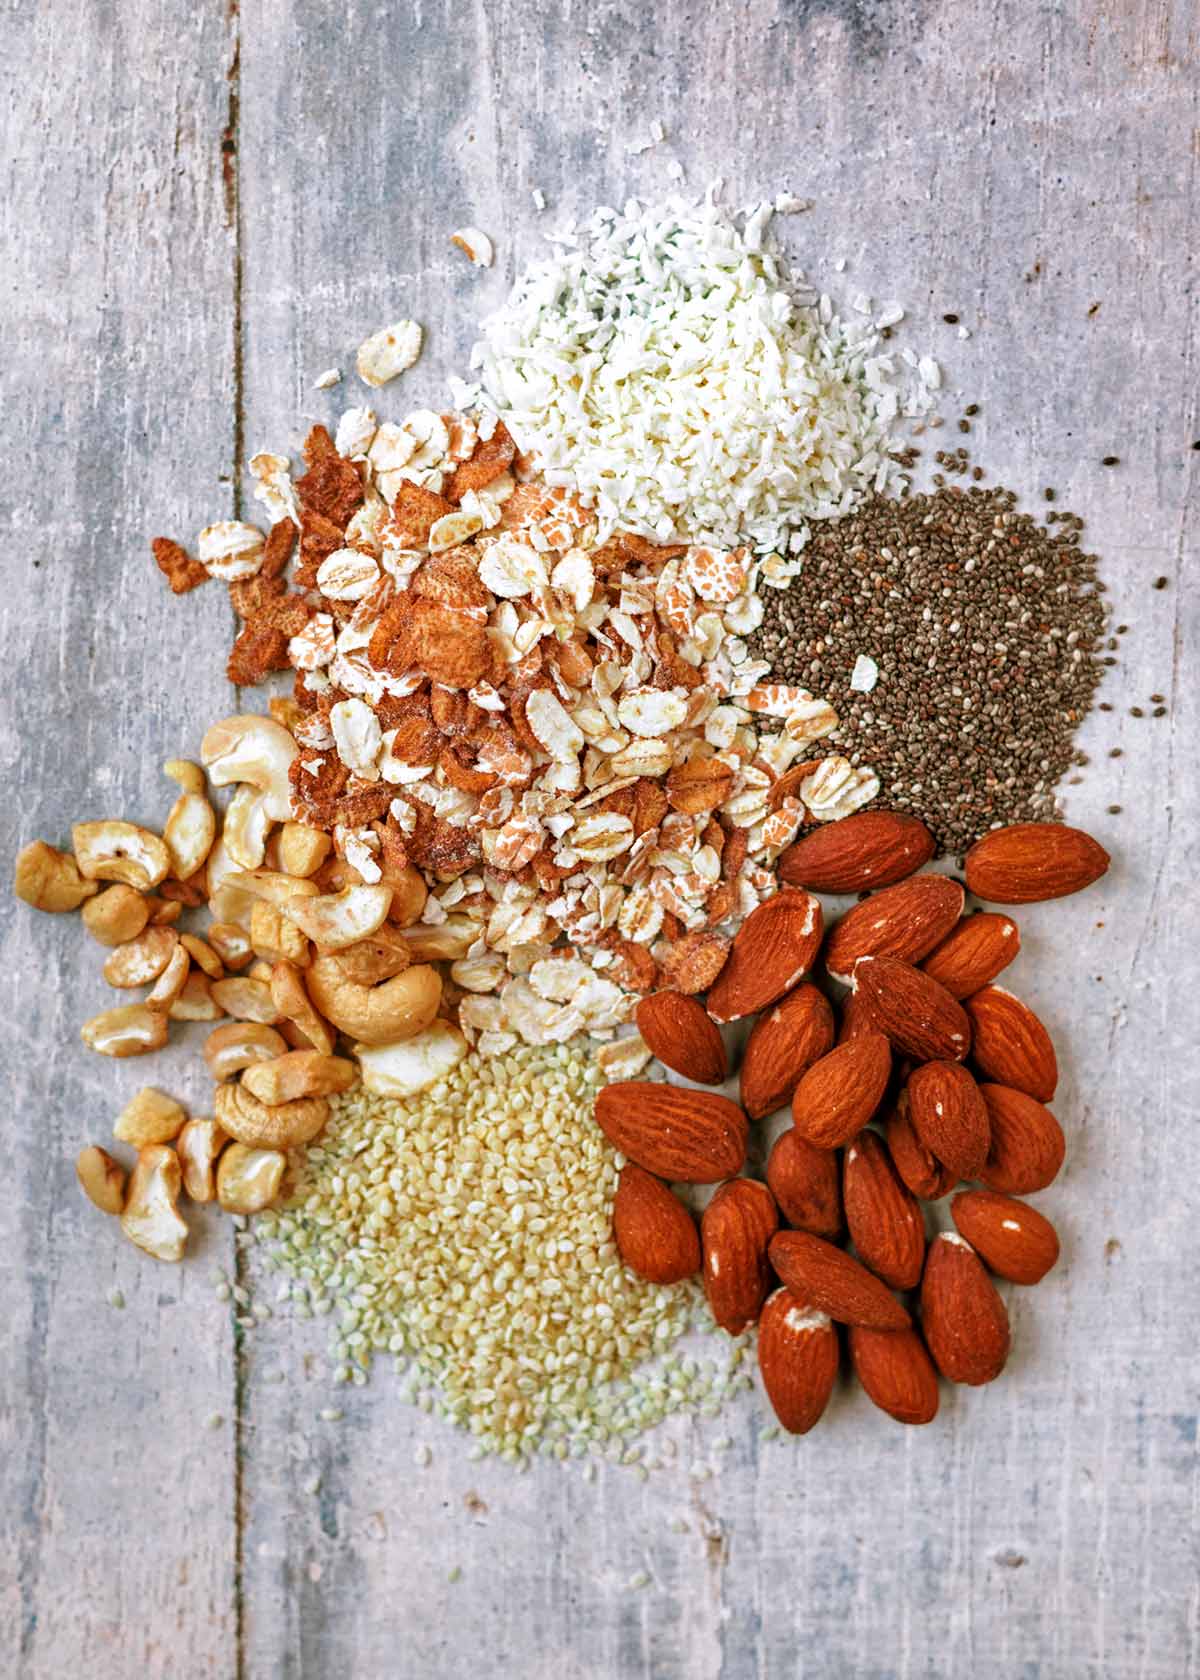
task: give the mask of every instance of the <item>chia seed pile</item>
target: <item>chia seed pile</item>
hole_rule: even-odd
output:
[[[942,485],[931,493],[869,500],[849,515],[815,527],[800,574],[786,590],[768,593],[764,623],[751,642],[755,654],[772,663],[774,681],[798,683],[828,696],[842,720],[837,734],[817,747],[875,767],[883,787],[880,803],[912,812],[929,825],[944,852],[960,854],[993,825],[1056,817],[1054,787],[1071,765],[1087,761],[1073,746],[1073,735],[1090,708],[1101,677],[1106,614],[1094,556],[1081,550],[1082,520],[1070,513],[1049,513],[1047,528],[1016,508],[1016,495],[1007,489]],[[862,654],[877,663],[878,679],[871,693],[851,688],[851,673]]]

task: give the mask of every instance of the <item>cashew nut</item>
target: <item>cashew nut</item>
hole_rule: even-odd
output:
[[[102,972],[107,982],[116,988],[125,989],[150,984],[165,970],[179,944],[179,937],[170,927],[149,927],[136,938],[117,946],[105,961]]]
[[[280,908],[293,899],[300,897],[311,898],[317,896],[319,889],[314,882],[279,871],[257,866],[229,876],[227,883],[257,901],[263,901]]]
[[[171,1142],[179,1135],[187,1118],[184,1108],[177,1102],[154,1088],[146,1087],[138,1091],[114,1122],[113,1133],[114,1137],[139,1149],[147,1145]]]
[[[244,976],[236,976],[212,983],[210,988],[213,999],[226,1013],[238,1020],[271,1025],[280,1018],[272,1001],[269,985],[259,980]]]
[[[359,871],[345,859],[335,854],[326,859],[312,878],[319,891],[325,894],[337,894],[352,885],[363,884],[363,878]]]
[[[323,1097],[308,1098],[270,1106],[262,1103],[240,1084],[222,1084],[215,1092],[215,1115],[222,1126],[235,1140],[248,1146],[281,1149],[296,1147],[311,1141],[328,1122],[329,1102]]]
[[[314,1005],[338,1028],[368,1045],[387,1044],[414,1036],[435,1020],[441,995],[442,983],[437,971],[428,965],[414,966],[375,987],[361,986],[347,979],[333,956],[317,955],[306,974],[306,984]]]
[[[260,901],[255,904],[250,919],[250,935],[255,956],[270,963],[287,959],[302,967],[307,966],[311,953],[308,939],[275,905]]]
[[[349,886],[338,894],[290,899],[281,906],[282,912],[323,951],[340,950],[373,934],[386,920],[392,897],[391,889],[380,882],[374,885],[361,884]]]
[[[13,890],[20,899],[35,908],[49,912],[73,911],[99,891],[95,883],[82,877],[75,859],[71,855],[57,850],[44,841],[37,840],[23,848],[16,859]]]
[[[217,1158],[228,1141],[226,1133],[213,1118],[192,1118],[183,1128],[176,1141],[176,1149],[181,1165],[183,1189],[191,1200],[199,1203],[212,1201],[216,1193],[214,1175]]]
[[[280,960],[273,966],[271,984],[272,1000],[287,1024],[295,1028],[313,1048],[325,1055],[331,1054],[336,1044],[336,1033],[315,1009],[307,991],[302,974],[295,965],[285,960]]]
[[[251,870],[263,864],[268,836],[271,826],[265,797],[249,784],[244,784],[238,788],[225,813],[222,828],[222,840],[229,855],[244,869]]]
[[[150,831],[128,822],[111,819],[75,824],[72,831],[73,849],[81,874],[91,880],[101,879],[122,882],[144,892],[152,890],[167,876],[171,865],[170,854],[163,840]]]
[[[392,890],[392,899],[387,918],[399,928],[406,928],[418,922],[427,902],[428,892],[425,881],[419,870],[410,864],[394,874],[385,874],[384,881]]]
[[[219,1082],[230,1080],[244,1069],[256,1063],[269,1061],[286,1053],[287,1046],[280,1034],[270,1027],[259,1023],[231,1022],[214,1030],[206,1039],[203,1054],[212,1077]]]
[[[206,861],[216,836],[216,814],[202,791],[185,791],[175,802],[164,827],[163,838],[170,854],[173,874],[180,882],[189,879]]]
[[[92,1203],[103,1212],[112,1215],[121,1215],[125,1200],[126,1174],[124,1168],[101,1147],[93,1145],[83,1148],[76,1160],[76,1174],[82,1190]]]
[[[427,1089],[451,1071],[467,1053],[468,1047],[465,1037],[457,1026],[443,1020],[435,1020],[428,1028],[405,1041],[374,1046],[358,1043],[354,1050],[360,1061],[363,1084],[368,1091],[390,1097],[409,1097]]]
[[[181,1189],[181,1170],[178,1158],[168,1144],[153,1144],[140,1149],[129,1183],[121,1224],[122,1230],[131,1241],[156,1258],[172,1262],[181,1261],[189,1230],[176,1207]]]
[[[201,938],[188,932],[180,935],[180,942],[194,961],[210,979],[221,979],[224,975],[224,964],[215,950]]]
[[[337,964],[347,979],[362,985],[371,986],[402,972],[412,964],[412,955],[399,929],[386,922],[373,936],[333,954]]]
[[[178,942],[167,964],[144,1001],[148,1007],[167,1014],[182,993],[190,971],[190,957],[183,944]]]
[[[146,898],[130,886],[118,883],[107,887],[83,905],[81,913],[84,925],[97,941],[105,946],[114,947],[128,943],[142,933],[149,921],[151,908]]]
[[[220,1019],[225,1012],[212,998],[210,980],[200,971],[194,968],[188,975],[181,992],[168,1011],[168,1018],[172,1020],[211,1022]]]
[[[263,1103],[272,1106],[302,1098],[325,1096],[346,1091],[357,1082],[358,1072],[354,1063],[344,1058],[324,1055],[314,1050],[294,1050],[280,1057],[248,1067],[242,1077],[242,1087]]]
[[[227,1212],[246,1215],[262,1212],[277,1199],[286,1169],[286,1156],[277,1149],[252,1147],[234,1141],[222,1154],[217,1168],[216,1193],[220,1206]]]
[[[172,925],[178,921],[184,908],[181,902],[164,898],[160,896],[150,895],[145,899],[150,913],[148,925],[152,927]]]
[[[244,926],[248,923],[253,897],[237,886],[231,877],[241,873],[242,867],[232,856],[226,847],[224,837],[220,836],[215,842],[207,860],[208,898],[209,910],[215,921],[221,924]]]
[[[167,777],[177,783],[184,793],[204,796],[206,792],[206,783],[203,770],[193,762],[181,759],[168,759],[162,766],[163,772]]]
[[[278,838],[280,868],[293,877],[307,878],[318,870],[329,855],[332,843],[328,834],[295,821],[284,822]]]
[[[161,1049],[167,1042],[167,1017],[161,1010],[151,1009],[145,1004],[140,1003],[111,1009],[91,1018],[81,1027],[81,1035],[86,1045],[104,1055],[119,1058],[129,1057]]]
[[[299,753],[299,747],[289,732],[273,719],[262,715],[247,714],[228,718],[208,729],[201,743],[201,758],[214,785],[221,786],[236,782],[248,784],[263,794],[265,815],[273,822],[284,822],[291,817],[290,765]]]
[[[274,965],[258,957],[251,965],[247,971],[247,977],[269,987],[271,983]]]
[[[208,941],[227,968],[236,970],[244,967],[252,960],[253,952],[248,933],[240,926],[228,923],[214,922],[207,930]]]
[[[442,960],[455,961],[465,956],[478,939],[481,931],[480,924],[471,917],[451,915],[441,924],[419,924],[401,929],[413,960],[419,962]]]

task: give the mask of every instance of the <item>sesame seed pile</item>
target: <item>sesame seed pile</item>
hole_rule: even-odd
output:
[[[1006,489],[943,484],[931,493],[870,500],[845,517],[814,529],[800,574],[785,591],[772,592],[751,649],[772,664],[774,681],[804,684],[829,697],[842,725],[814,754],[836,751],[875,768],[882,784],[881,802],[919,815],[947,853],[960,854],[992,826],[1056,816],[1054,786],[1072,764],[1086,762],[1071,743],[1100,683],[1106,615],[1094,557],[1079,546],[1083,521],[1071,513],[1049,513],[1046,527],[1016,508],[1016,495]],[[861,656],[877,665],[878,678],[868,692],[850,682]]]

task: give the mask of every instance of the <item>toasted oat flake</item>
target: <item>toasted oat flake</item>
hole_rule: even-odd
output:
[[[422,345],[422,329],[416,322],[405,319],[381,330],[364,341],[357,352],[356,365],[358,373],[363,382],[374,387],[380,387],[411,367],[419,357]]]

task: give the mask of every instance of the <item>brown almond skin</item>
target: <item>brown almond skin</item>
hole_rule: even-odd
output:
[[[925,973],[909,964],[887,955],[861,957],[853,967],[853,989],[878,1029],[886,1035],[896,1049],[918,1062],[964,1059],[970,1047],[970,1026],[962,1006]]]
[[[803,1231],[778,1232],[769,1245],[769,1260],[783,1283],[799,1299],[820,1309],[838,1322],[862,1324],[879,1329],[907,1328],[911,1322],[909,1314],[875,1275],[841,1249]]]
[[[961,917],[966,895],[961,884],[942,874],[922,874],[873,894],[853,907],[834,925],[825,942],[824,955],[827,973],[846,984],[857,959],[866,955],[888,955],[915,964],[936,947]]]
[[[739,1075],[739,1090],[742,1105],[752,1120],[771,1114],[789,1102],[804,1072],[834,1047],[834,1025],[832,1008],[822,992],[814,984],[803,983],[758,1017],[746,1045]]]
[[[843,1201],[849,1233],[859,1259],[891,1288],[900,1291],[916,1288],[921,1278],[926,1246],[925,1223],[917,1200],[904,1184],[894,1166],[886,1142],[874,1131],[863,1129],[847,1148],[843,1165]]]
[[[708,1303],[716,1323],[731,1335],[738,1335],[758,1317],[771,1285],[771,1273],[767,1258],[767,1248],[780,1223],[773,1194],[765,1184],[745,1178],[731,1181],[718,1189],[701,1216],[703,1282]]]
[[[1065,1157],[1065,1140],[1061,1127],[1049,1109],[1032,1097],[1008,1087],[985,1082],[979,1087],[989,1114],[991,1142],[987,1160],[978,1176],[989,1188],[1003,1193],[1022,1195],[1046,1188],[1056,1177]]]
[[[1050,1102],[1059,1083],[1056,1053],[1048,1031],[1033,1010],[1004,988],[989,984],[963,1003],[972,1027],[972,1061],[984,1078],[1024,1092],[1042,1102]]]
[[[787,884],[821,892],[845,893],[889,886],[914,873],[933,857],[936,843],[930,830],[917,819],[901,812],[873,810],[854,814],[835,823],[821,825],[786,849],[778,860],[778,876]]]
[[[989,832],[968,851],[964,864],[968,889],[980,899],[1000,903],[1039,902],[1074,894],[1105,875],[1111,860],[1102,846],[1084,831],[1056,823],[1027,823]]]
[[[987,1159],[990,1143],[989,1113],[973,1076],[961,1063],[933,1061],[915,1068],[907,1082],[908,1118],[922,1145],[960,1178],[977,1178]]]
[[[987,985],[1009,966],[1020,950],[1020,935],[1016,922],[1004,913],[981,911],[961,920],[940,944],[920,964],[921,968],[960,1001]]]
[[[792,1099],[793,1124],[801,1137],[816,1147],[828,1150],[845,1144],[872,1118],[886,1091],[891,1068],[891,1053],[886,1039],[878,1032],[865,1034],[835,1048],[810,1067],[797,1086]]]
[[[694,1219],[686,1207],[663,1182],[630,1161],[621,1171],[613,1204],[614,1239],[622,1261],[639,1276],[653,1283],[666,1284],[678,1282],[697,1273],[701,1264],[701,1244]]]
[[[958,1183],[958,1175],[934,1157],[919,1139],[911,1124],[906,1093],[902,1092],[893,1111],[885,1122],[885,1134],[895,1167],[902,1180],[912,1193],[922,1200],[935,1201],[945,1196]]]
[[[1059,1257],[1059,1241],[1054,1226],[1039,1212],[1024,1202],[995,1192],[983,1190],[963,1192],[953,1198],[950,1205],[952,1217],[960,1233],[976,1250],[991,1270],[1011,1282],[1027,1286],[1035,1285],[1053,1268]]]
[[[941,1233],[929,1247],[920,1299],[923,1336],[936,1366],[948,1381],[977,1387],[995,1379],[1003,1369],[1011,1345],[1007,1311],[977,1254],[963,1239]]]
[[[699,1084],[720,1085],[728,1075],[728,1059],[720,1032],[698,999],[673,991],[662,991],[641,999],[637,1006],[635,1017],[639,1032],[658,1060],[682,1076]]]
[[[790,1226],[829,1240],[837,1239],[844,1229],[838,1157],[833,1150],[819,1149],[806,1141],[790,1126],[776,1138],[766,1165],[766,1180],[785,1219]]]
[[[842,1000],[839,1011],[837,1043],[840,1045],[868,1033],[873,1033],[878,1031],[866,1000],[858,997],[854,991],[848,991]]]
[[[921,1336],[916,1329],[883,1331],[853,1325],[848,1332],[849,1349],[855,1371],[864,1390],[876,1406],[900,1422],[909,1425],[922,1425],[932,1421],[940,1406],[937,1374]]]
[[[744,1163],[748,1131],[747,1119],[738,1105],[715,1093],[683,1089],[655,1082],[629,1081],[608,1085],[597,1094],[594,1113],[597,1123],[614,1147],[652,1174],[672,1182],[714,1183],[737,1175]]]
[[[757,1354],[764,1387],[780,1424],[791,1434],[805,1434],[820,1420],[833,1390],[839,1363],[839,1345],[836,1330],[827,1316],[798,1301],[787,1289],[777,1289],[764,1304],[759,1322]]]
[[[707,996],[707,1009],[713,1020],[722,1023],[760,1012],[795,987],[814,966],[823,940],[823,915],[819,901],[804,891],[784,887],[750,913],[735,936],[726,961]]]

